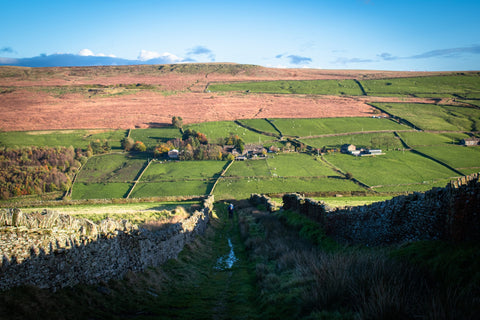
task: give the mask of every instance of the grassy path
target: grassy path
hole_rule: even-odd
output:
[[[218,219],[214,219],[204,238],[198,240],[183,251],[178,260],[172,260],[163,267],[169,278],[165,284],[168,288],[151,306],[153,313],[147,316],[140,316],[135,319],[155,319],[159,316],[170,319],[255,319],[257,312],[255,308],[255,281],[252,266],[248,263],[238,230],[236,219],[228,221],[225,204],[216,204],[216,211],[218,215]],[[232,265],[228,264],[228,257],[232,258],[232,250],[235,257],[231,259]]]

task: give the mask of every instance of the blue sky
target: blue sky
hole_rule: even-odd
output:
[[[66,61],[81,61],[85,64],[161,63],[188,62],[230,62],[254,64],[270,67],[299,67],[339,69],[414,70],[423,71],[480,70],[480,1],[476,0],[398,0],[383,0],[249,1],[135,0],[85,0],[13,1],[1,0],[0,5],[0,64],[33,64],[48,60],[50,64],[75,63]]]

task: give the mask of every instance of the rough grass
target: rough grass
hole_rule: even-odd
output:
[[[451,244],[449,250],[438,247],[435,252],[424,250],[424,255],[416,260],[422,262],[428,261],[421,268],[411,257],[415,257],[410,249],[398,252],[387,248],[366,249],[342,247],[329,240],[317,224],[293,212],[280,212],[281,220],[275,215],[254,211],[250,214],[241,214],[239,218],[242,233],[250,259],[255,261],[259,301],[263,316],[267,318],[328,319],[399,319],[422,318],[452,318],[473,319],[478,311],[478,284],[462,282],[473,276],[478,282],[478,255],[474,246],[457,252]],[[449,270],[471,262],[472,256],[476,260],[464,275]],[[432,261],[440,263],[449,261],[450,267],[439,266],[437,272]],[[447,278],[442,277],[445,270],[448,274]],[[453,256],[448,258],[454,252]]]

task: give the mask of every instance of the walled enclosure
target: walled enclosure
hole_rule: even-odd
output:
[[[93,284],[123,277],[129,271],[141,271],[150,266],[157,266],[172,258],[176,258],[186,243],[192,241],[196,235],[201,234],[205,231],[213,209],[213,195],[204,200],[202,211],[196,211],[186,219],[156,231],[147,230],[132,224],[126,220],[118,221],[107,219],[97,224],[85,219],[76,219],[68,215],[61,215],[53,211],[44,211],[40,213],[26,214],[17,209],[0,210],[0,250],[1,254],[0,269],[0,291],[20,285],[31,285],[43,288],[55,289],[82,283]]]
[[[409,195],[395,197],[390,200],[363,206],[331,209],[325,203],[305,198],[298,194],[286,194],[283,198],[283,209],[297,211],[320,223],[328,235],[341,242],[375,246],[425,240],[480,241],[480,177],[478,173],[452,181],[443,188],[435,188],[424,193],[414,193]],[[254,197],[256,202],[260,203],[258,197]]]

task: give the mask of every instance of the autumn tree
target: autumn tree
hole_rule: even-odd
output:
[[[133,150],[139,152],[144,152],[148,149],[147,148],[144,143],[140,141],[136,141],[133,147]]]
[[[132,138],[128,137],[124,137],[121,141],[121,145],[124,150],[128,152],[129,151],[132,149],[135,143],[135,142]]]

